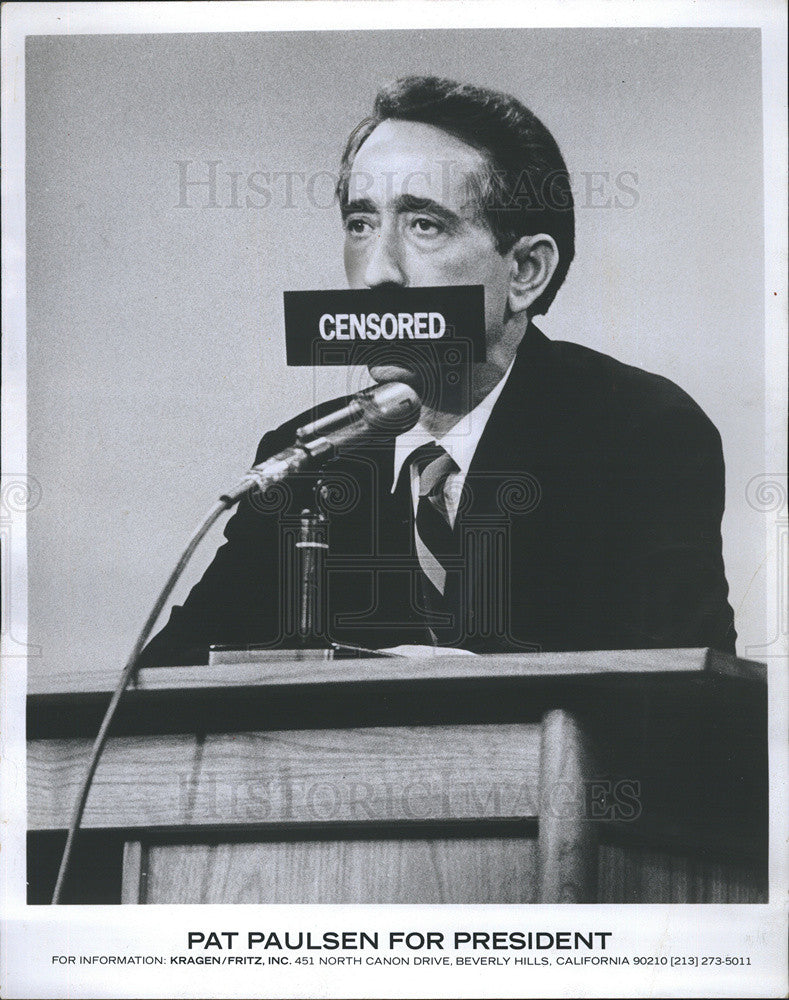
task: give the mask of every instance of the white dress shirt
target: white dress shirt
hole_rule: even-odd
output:
[[[458,467],[458,471],[448,476],[444,488],[444,497],[451,525],[454,526],[462,490],[474,455],[492,410],[502,391],[514,365],[514,357],[504,375],[485,398],[443,435],[438,436],[424,427],[420,421],[410,430],[398,436],[395,441],[394,470],[392,492],[394,492],[402,467],[416,449],[425,444],[436,443],[445,449]],[[410,472],[413,510],[415,515],[419,497],[419,475],[412,466]]]

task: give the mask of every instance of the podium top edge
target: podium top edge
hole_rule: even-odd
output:
[[[141,670],[131,689],[138,691],[193,690],[250,687],[273,687],[400,682],[520,681],[528,685],[563,679],[634,677],[722,677],[766,685],[767,665],[708,649],[665,649],[532,653],[484,654],[473,656],[428,656],[334,660],[312,659],[290,659],[280,651],[269,661],[257,661],[175,666],[148,667]],[[118,679],[109,671],[86,670],[66,678],[30,678],[29,697],[88,694],[110,694]]]

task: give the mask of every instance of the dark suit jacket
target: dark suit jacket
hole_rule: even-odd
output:
[[[719,434],[700,408],[675,384],[570,342],[552,342],[532,326],[524,338],[511,374],[491,414],[473,459],[457,524],[458,548],[450,569],[447,603],[431,612],[441,642],[478,651],[553,650],[710,646],[733,652],[736,637],[721,553],[720,525],[724,502],[724,469]],[[336,641],[372,647],[429,641],[412,538],[412,510],[406,475],[392,495],[393,439],[382,438],[342,454],[327,470],[330,552],[327,562],[327,633]],[[300,477],[265,496],[247,496],[226,527],[226,540],[206,573],[143,653],[146,663],[202,662],[210,644],[292,646],[292,545],[300,511],[311,500],[313,477]],[[292,444],[296,427],[340,404],[334,400],[285,424],[261,439],[256,462]]]

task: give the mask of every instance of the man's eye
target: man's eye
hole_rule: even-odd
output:
[[[369,232],[372,228],[369,221],[363,218],[357,217],[350,217],[345,219],[344,224],[346,230],[349,234],[356,235],[364,235]]]
[[[443,232],[443,227],[435,220],[428,217],[421,217],[415,217],[412,221],[412,227],[419,235],[434,235]]]

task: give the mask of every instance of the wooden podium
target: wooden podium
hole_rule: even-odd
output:
[[[90,794],[65,902],[415,903],[656,902],[764,902],[767,897],[767,756],[766,667],[706,650],[686,649],[408,659],[299,660],[295,654],[263,663],[145,669],[123,700]],[[48,902],[77,787],[111,688],[86,676],[74,678],[70,690],[33,689],[29,697],[28,740],[29,902]]]

